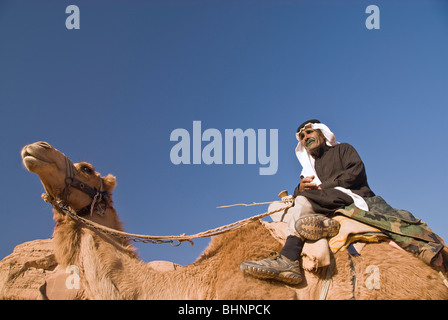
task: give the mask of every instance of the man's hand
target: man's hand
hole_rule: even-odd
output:
[[[306,177],[301,180],[299,186],[299,191],[302,192],[308,190],[322,190],[321,187],[316,184],[311,181],[313,181],[315,177],[313,176],[308,176],[310,177]]]

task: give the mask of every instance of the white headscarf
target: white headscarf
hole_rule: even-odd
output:
[[[310,155],[308,153],[303,145],[300,140],[299,136],[302,131],[310,124],[312,129],[319,129],[323,134],[326,140],[326,144],[329,146],[334,146],[340,143],[336,141],[335,136],[329,128],[325,124],[319,123],[306,123],[300,131],[296,133],[296,137],[298,141],[297,146],[295,150],[297,158],[302,166],[301,176],[305,177],[314,176],[313,182],[320,186],[321,182],[318,177],[314,167],[314,158]]]
[[[312,129],[319,129],[323,134],[326,140],[326,145],[332,147],[340,143],[336,141],[335,136],[331,130],[323,123],[311,123],[311,122],[304,125],[300,131],[296,133],[296,137],[298,141],[298,143],[295,149],[296,155],[302,167],[301,176],[305,177],[314,176],[313,184],[314,183],[318,185],[322,183],[319,178],[314,167],[315,159],[308,153],[303,145],[300,140],[299,136],[302,131],[309,125],[310,125]],[[352,192],[352,191],[339,186],[334,188],[345,193],[353,199],[355,206],[365,211],[369,210],[368,206],[365,201],[362,197]]]

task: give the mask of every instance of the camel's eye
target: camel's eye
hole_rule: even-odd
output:
[[[82,166],[81,166],[80,170],[85,173],[90,175],[94,172],[93,171],[90,167],[84,165]]]

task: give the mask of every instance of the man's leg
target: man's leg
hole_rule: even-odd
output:
[[[303,279],[299,261],[304,242],[304,239],[299,236],[295,230],[295,222],[301,217],[307,216],[315,213],[309,201],[304,196],[299,196],[295,198],[295,203],[294,207],[290,208],[285,216],[285,220],[287,223],[287,238],[285,244],[280,253],[280,255],[276,255],[269,258],[258,261],[245,261],[240,266],[241,270],[245,273],[261,279],[276,279],[289,284],[299,284]]]
[[[285,244],[280,253],[269,258],[258,261],[245,261],[240,266],[241,270],[245,273],[261,279],[274,279],[293,285],[298,284],[304,279],[301,271],[299,262],[305,239],[310,240],[316,240],[325,237],[330,237],[337,234],[339,227],[339,223],[335,220],[328,218],[322,214],[317,214],[313,209],[311,204],[306,197],[302,196],[295,197],[295,206],[289,209],[283,221],[287,221],[287,238]]]
[[[290,216],[287,222],[287,238],[284,246],[280,253],[282,255],[293,261],[298,261],[300,257],[304,242],[305,239],[298,234],[295,228],[296,221],[303,217],[312,215],[316,214],[307,198],[303,196],[297,196],[295,199],[295,204],[290,210]]]

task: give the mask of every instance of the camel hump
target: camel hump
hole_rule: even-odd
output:
[[[152,261],[147,264],[156,271],[173,271],[178,269],[182,267],[181,265],[168,261],[164,261],[161,260],[157,261]]]

